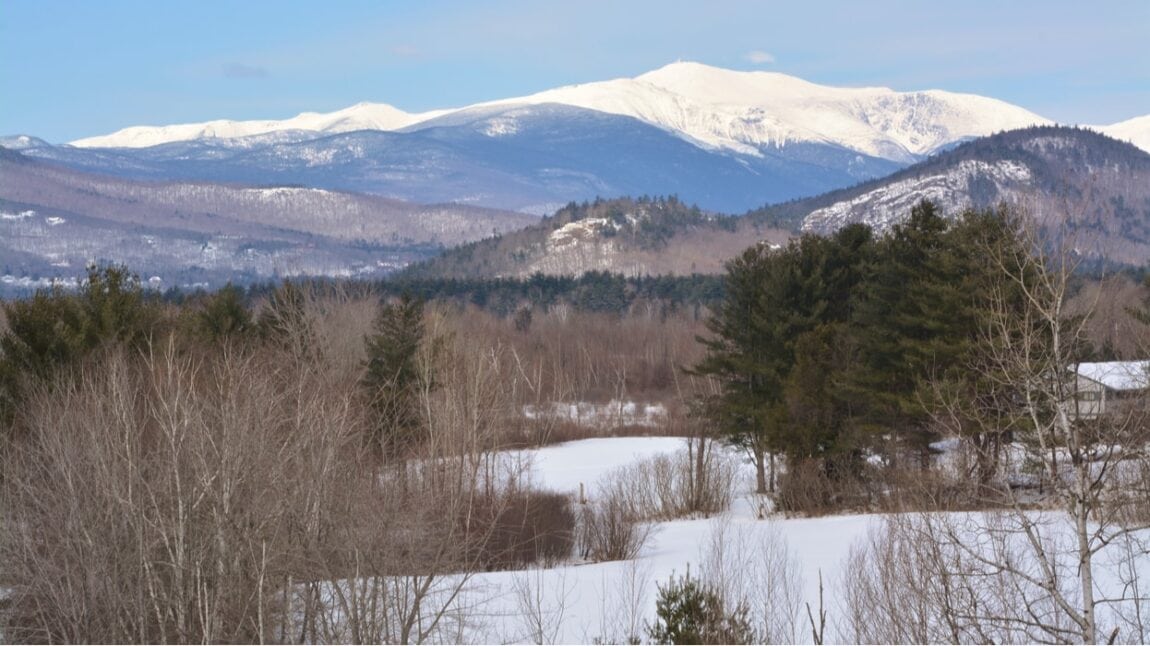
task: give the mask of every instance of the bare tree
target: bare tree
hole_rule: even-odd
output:
[[[709,540],[702,555],[701,580],[720,594],[728,606],[747,608],[749,621],[757,643],[795,643],[799,636],[802,573],[800,565],[791,552],[780,530],[772,525],[764,531],[759,527],[738,523],[727,517],[718,517],[712,524]]]
[[[1146,473],[1150,428],[1145,405],[1131,402],[1097,416],[1083,408],[1075,368],[1086,339],[1087,317],[1069,317],[1066,308],[1078,260],[1068,239],[1042,239],[1033,228],[1019,226],[1022,246],[986,248],[988,259],[1002,276],[991,288],[991,305],[970,370],[977,376],[974,403],[953,401],[940,412],[938,422],[982,436],[1014,434],[996,477],[983,477],[982,501],[1002,510],[971,514],[935,513],[893,518],[858,559],[864,562],[848,585],[854,639],[865,641],[1095,642],[1138,639],[1145,634],[1145,595],[1138,564],[1146,559],[1148,519],[1134,510],[1146,509],[1150,495],[1140,474]],[[998,464],[997,446],[975,444],[980,464]]]

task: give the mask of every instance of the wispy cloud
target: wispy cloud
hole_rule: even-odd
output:
[[[753,64],[760,65],[774,64],[776,60],[771,53],[761,50],[753,50],[746,53],[744,57],[748,61]]]
[[[271,75],[266,68],[238,62],[230,62],[223,65],[223,74],[226,78],[239,79],[246,79],[265,78]]]

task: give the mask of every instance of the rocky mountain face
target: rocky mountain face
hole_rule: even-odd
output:
[[[1076,249],[1084,255],[1123,264],[1140,265],[1150,262],[1150,153],[1088,130],[1054,127],[1037,127],[986,137],[879,180],[823,197],[826,203],[810,211],[802,220],[802,232],[829,233],[849,223],[862,222],[883,233],[907,216],[912,205],[925,198],[933,201],[952,214],[967,208],[980,209],[1004,205],[1034,217],[1038,222],[1071,238]]]

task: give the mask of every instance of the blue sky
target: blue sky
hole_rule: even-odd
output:
[[[1150,0],[1107,1],[1003,0],[819,2],[626,0],[348,1],[76,0],[0,0],[0,134],[32,134],[56,143],[134,125],[158,125],[216,119],[286,118],[304,111],[328,112],[362,101],[384,102],[412,112],[532,93],[561,85],[637,75],[676,60],[691,60],[727,68],[771,70],[834,86],[882,85],[900,90],[940,89],[981,94],[1009,101],[1061,122],[1106,124],[1150,113]]]

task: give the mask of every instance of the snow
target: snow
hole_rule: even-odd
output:
[[[908,163],[953,141],[1009,129],[1051,122],[1022,108],[990,98],[941,91],[899,92],[886,88],[838,88],[819,85],[779,73],[733,71],[690,62],[678,62],[636,77],[561,87],[530,95],[423,113],[408,113],[383,103],[362,103],[331,113],[306,112],[286,120],[217,121],[156,127],[140,126],[71,142],[80,147],[146,147],[168,142],[207,138],[237,138],[283,131],[344,132],[362,129],[384,130],[417,129],[421,123],[442,116],[480,109],[559,104],[632,117],[673,133],[702,148],[759,156],[771,148],[803,141],[837,145],[865,154]],[[515,120],[495,118],[484,125],[482,132],[494,138],[517,132]]]
[[[1077,364],[1076,370],[1079,375],[1101,384],[1112,390],[1121,391],[1141,390],[1150,387],[1150,361],[1115,361],[1113,362],[1093,362]]]
[[[673,453],[685,445],[683,438],[663,437],[632,437],[628,438],[598,438],[565,443],[521,452],[514,455],[517,461],[531,465],[533,484],[542,488],[567,493],[577,493],[581,483],[587,490],[609,473],[614,470],[657,455]]]
[[[1150,153],[1150,114],[1106,126],[1086,126],[1086,127],[1121,141],[1128,142]]]
[[[534,638],[523,624],[523,602],[517,590],[532,586],[553,633],[547,636],[556,643],[620,642],[631,633],[645,638],[644,624],[655,616],[656,585],[665,583],[672,574],[698,573],[713,535],[720,532],[726,540],[749,546],[768,540],[784,540],[807,576],[803,580],[803,593],[807,599],[817,599],[819,572],[827,579],[841,569],[853,542],[877,524],[877,517],[846,516],[793,520],[758,520],[756,502],[746,495],[738,500],[729,513],[716,518],[681,520],[655,524],[650,539],[637,560],[600,563],[575,562],[552,568],[477,574],[467,586],[467,599],[461,603],[485,619],[470,627],[463,641],[487,643],[532,642]],[[543,488],[575,494],[582,483],[589,498],[596,494],[596,484],[615,470],[661,454],[671,454],[685,447],[685,439],[664,437],[627,437],[583,440],[508,454],[514,463],[530,466],[533,484]],[[793,636],[799,640],[805,636],[800,630]]]
[[[881,523],[880,516],[847,515],[805,519],[760,518],[758,500],[749,493],[749,477],[729,513],[713,518],[680,520],[655,524],[647,544],[637,560],[600,563],[572,563],[552,568],[477,574],[468,586],[470,599],[463,603],[489,619],[473,628],[465,641],[491,643],[533,641],[522,625],[522,602],[516,590],[528,583],[537,589],[544,613],[553,623],[554,643],[618,642],[626,639],[629,625],[644,639],[644,623],[655,618],[656,585],[665,583],[672,574],[698,573],[707,556],[707,549],[713,537],[720,534],[728,543],[750,549],[771,541],[786,548],[801,570],[801,594],[817,610],[819,574],[830,591],[846,564],[852,545]],[[685,439],[664,437],[626,437],[583,440],[509,454],[515,463],[530,466],[533,484],[552,490],[577,494],[581,483],[589,497],[594,497],[597,483],[617,469],[660,454],[671,454],[686,447]],[[792,638],[799,640],[808,638],[809,632],[801,623]],[[828,607],[837,600],[828,597]]]
[[[938,91],[901,93],[885,88],[833,88],[778,73],[733,71],[690,62],[678,62],[631,79],[621,79],[563,87],[528,96],[480,104],[486,106],[557,103],[631,117],[675,133],[704,147],[758,155],[761,148],[800,142],[836,144],[865,154],[906,162],[959,139],[1038,124],[1052,122],[1014,105],[979,96]]]
[[[467,608],[471,619],[450,640],[486,643],[534,643],[537,638],[523,616],[531,604],[544,629],[543,641],[557,643],[620,643],[632,635],[645,639],[645,623],[654,620],[657,585],[665,583],[673,574],[698,573],[713,559],[710,546],[714,540],[724,544],[741,570],[730,574],[760,581],[763,554],[775,550],[793,565],[798,581],[797,602],[809,603],[817,614],[821,578],[828,617],[827,639],[841,639],[835,624],[846,620],[844,578],[852,566],[852,550],[884,525],[882,515],[845,515],[816,518],[790,518],[761,514],[759,499],[750,493],[751,478],[747,478],[729,512],[717,517],[657,523],[646,546],[636,560],[595,563],[572,562],[554,567],[476,574],[467,585],[461,606]],[[509,455],[518,463],[530,466],[534,483],[552,490],[576,492],[583,483],[589,496],[596,494],[594,483],[614,470],[639,460],[683,449],[685,442],[682,438],[635,437],[582,440]],[[1035,512],[1030,515],[1043,526],[1044,535],[1069,538],[1069,527],[1061,514]],[[785,642],[810,643],[811,635],[804,610],[800,610],[789,633],[780,637]],[[944,514],[962,531],[979,531],[985,519],[979,513]],[[1100,590],[1116,584],[1115,575],[1101,558],[1097,579]]]
[[[229,139],[282,131],[301,130],[328,133],[337,133],[368,129],[394,131],[422,121],[442,115],[446,111],[433,111],[421,113],[407,113],[387,104],[363,102],[341,110],[329,113],[306,112],[285,120],[251,120],[247,121],[217,120],[201,123],[182,124],[156,127],[148,126],[129,127],[107,135],[85,138],[71,142],[75,147],[146,147],[172,142],[208,138]]]
[[[666,406],[656,403],[639,403],[632,401],[612,400],[604,404],[585,402],[554,402],[547,406],[525,405],[523,412],[527,419],[554,419],[572,422],[588,428],[617,428],[627,426],[641,426],[654,427],[665,421],[667,416]]]
[[[854,197],[811,212],[804,220],[801,231],[828,234],[852,223],[868,224],[879,234],[887,233],[893,226],[907,218],[913,206],[923,199],[928,199],[943,207],[944,211],[957,212],[969,205],[969,187],[972,180],[986,178],[998,186],[1026,186],[1032,181],[1031,170],[1023,164],[1010,160],[1003,160],[991,163],[978,160],[964,160],[943,173],[913,177],[882,186]]]

